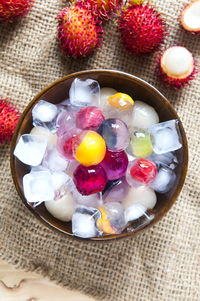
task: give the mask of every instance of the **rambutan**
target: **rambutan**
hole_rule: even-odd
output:
[[[123,3],[123,0],[81,0],[77,2],[76,1],[76,5],[89,9],[94,15],[103,20],[109,20],[112,14],[117,12],[121,7]]]
[[[197,0],[193,1],[187,5],[186,5],[181,14],[180,21],[184,29],[192,33],[200,33],[200,0]]]
[[[5,143],[3,142],[8,143],[11,139],[18,121],[19,119],[19,112],[10,104],[9,104],[7,100],[1,99],[0,100],[0,144]]]
[[[132,53],[137,55],[150,53],[158,49],[164,38],[167,32],[163,21],[159,13],[152,7],[148,5],[138,4],[133,4],[122,11],[121,15],[118,21],[118,26],[120,33],[121,31],[121,36],[122,42],[126,50]]]
[[[11,22],[17,18],[20,17],[24,17],[28,11],[29,11],[32,6],[34,1],[32,0],[1,0],[0,3],[0,21],[6,21]]]
[[[188,51],[185,47],[179,46],[173,46],[164,51],[160,56],[158,66],[159,76],[161,80],[162,81],[166,84],[172,87],[174,87],[180,89],[187,85],[191,80],[195,78],[195,73],[196,75],[197,71],[196,65],[193,56],[190,51]]]
[[[74,58],[83,57],[91,54],[101,45],[102,41],[103,29],[101,25],[101,22],[86,9],[72,4],[69,8],[65,8],[58,14],[57,18],[59,22],[58,27],[58,36],[62,49],[65,54]]]

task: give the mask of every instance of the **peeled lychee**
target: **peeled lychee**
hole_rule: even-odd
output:
[[[0,144],[10,142],[11,139],[18,121],[19,119],[19,114],[17,110],[10,104],[5,100],[4,99],[0,99]]]
[[[117,12],[120,7],[122,6],[123,2],[123,0],[81,0],[77,2],[77,4],[88,9],[95,15],[101,19],[104,20],[109,20],[112,14]]]
[[[158,49],[164,38],[166,34],[166,29],[163,21],[158,12],[153,8],[147,5],[139,4],[133,4],[127,8],[122,12],[118,22],[118,27],[121,34],[121,39],[124,46],[126,50],[133,54],[137,55],[150,53]]]
[[[30,9],[31,8],[34,1],[32,0],[1,0],[0,3],[0,21],[6,21],[11,22],[16,19],[16,18],[25,16],[26,14]]]
[[[187,5],[186,6],[182,12],[180,22],[184,29],[192,33],[200,33],[200,0],[197,0],[193,1]]]
[[[164,51],[161,56],[159,60],[159,71],[160,79],[165,83],[170,86],[175,87],[180,89],[181,88],[185,86],[190,81],[194,78],[194,76],[197,72],[195,65],[194,59],[191,53],[185,47],[179,46],[173,46]]]
[[[62,49],[65,54],[74,58],[83,57],[91,54],[101,45],[102,41],[103,30],[101,26],[101,22],[98,20],[86,9],[75,5],[74,7],[73,5],[68,8],[64,8],[58,15],[57,18],[59,22],[58,27],[58,36]]]

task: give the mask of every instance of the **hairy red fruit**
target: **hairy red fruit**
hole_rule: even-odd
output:
[[[118,27],[121,34],[121,39],[124,46],[126,50],[133,54],[139,55],[142,54],[147,54],[152,52],[158,49],[164,38],[167,33],[164,23],[158,12],[153,8],[146,5],[139,4],[139,5],[135,4],[130,6],[122,12],[118,22]]]
[[[0,3],[0,21],[6,21],[11,22],[17,18],[20,17],[24,17],[28,11],[29,11],[32,6],[34,1],[32,0],[1,0]]]
[[[101,22],[96,18],[86,9],[75,5],[74,7],[73,5],[68,8],[64,8],[58,15],[57,18],[59,23],[58,26],[58,36],[63,51],[66,55],[74,58],[83,57],[87,56],[93,53],[101,45],[102,41],[103,30],[101,26]]]

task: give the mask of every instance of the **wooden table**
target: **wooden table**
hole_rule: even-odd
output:
[[[43,277],[35,273],[31,272],[25,272],[21,270],[17,270],[12,266],[1,260],[0,261],[0,300],[3,301],[96,301],[95,299],[91,298],[80,293],[79,292],[71,291],[65,288],[60,287],[54,283]]]

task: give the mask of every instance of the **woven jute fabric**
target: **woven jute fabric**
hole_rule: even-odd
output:
[[[28,270],[35,270],[46,275],[61,284],[74,289],[78,289],[97,298],[114,301],[128,300],[149,301],[159,300],[168,301],[194,301],[200,300],[200,212],[199,208],[200,166],[199,158],[200,150],[200,80],[199,76],[188,86],[181,91],[175,91],[160,85],[154,70],[155,54],[139,58],[128,54],[123,48],[114,22],[110,21],[104,25],[105,34],[103,47],[92,56],[86,59],[74,60],[63,56],[56,37],[56,22],[55,17],[65,4],[62,0],[36,0],[35,5],[27,17],[14,24],[0,24],[0,96],[8,99],[22,111],[35,95],[49,84],[69,73],[81,70],[96,68],[107,68],[124,71],[138,76],[154,85],[166,96],[177,111],[185,128],[189,144],[189,168],[185,184],[179,197],[175,204],[163,219],[145,233],[135,238],[126,239],[107,243],[96,242],[90,243],[68,238],[49,229],[39,222],[25,207],[17,194],[11,178],[9,162],[9,146],[0,146],[0,256],[4,259],[18,267]],[[187,47],[194,54],[197,64],[200,64],[200,37],[186,32],[180,27],[178,18],[181,10],[188,1],[170,0],[166,1],[158,0],[153,2],[165,18],[169,33],[165,42],[165,47],[178,44]]]

